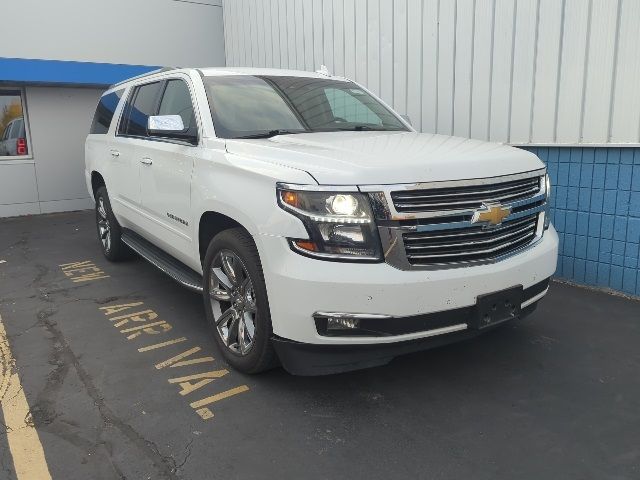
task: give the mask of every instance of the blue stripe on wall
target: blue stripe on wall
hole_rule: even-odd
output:
[[[110,85],[132,77],[158,69],[160,67],[154,66],[100,63],[68,61],[12,58],[0,58],[0,81],[11,82],[58,84],[99,85]]]
[[[552,181],[551,218],[560,236],[560,255],[558,261],[557,276],[580,283],[609,288],[633,295],[640,295],[640,148],[616,148],[612,147],[584,148],[565,147],[543,148],[527,148],[539,156],[547,165]]]

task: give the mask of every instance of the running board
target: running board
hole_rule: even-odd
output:
[[[122,241],[133,250],[146,260],[185,287],[200,293],[203,291],[202,280],[202,276],[172,256],[162,250],[131,230],[123,229],[122,236]]]

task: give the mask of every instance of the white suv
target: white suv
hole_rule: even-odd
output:
[[[206,314],[218,346],[229,363],[243,372],[259,372],[280,363],[293,374],[323,374],[384,364],[396,355],[470,337],[532,311],[545,293],[556,267],[558,239],[547,214],[550,185],[543,162],[530,152],[498,144],[441,135],[417,133],[406,120],[356,82],[322,73],[261,69],[165,69],[115,85],[102,96],[86,144],[86,182],[96,201],[97,228],[104,253],[109,260],[121,260],[135,251],[181,283],[203,293]]]

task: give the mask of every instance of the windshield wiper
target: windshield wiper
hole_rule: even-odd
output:
[[[392,129],[381,127],[383,128],[368,126],[370,125],[353,125],[355,126],[347,127],[336,127],[337,130],[344,131],[391,131]]]
[[[272,130],[265,132],[241,136],[234,137],[232,138],[239,139],[253,139],[270,138],[279,135],[291,134],[306,133],[306,130],[297,130],[275,129],[277,130]]]

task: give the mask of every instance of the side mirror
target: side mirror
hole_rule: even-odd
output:
[[[185,127],[182,119],[180,115],[159,115],[148,117],[147,128],[149,135],[158,137],[174,139],[186,142],[196,146],[198,142],[197,135],[189,131],[191,129]]]
[[[185,128],[181,116],[177,115],[159,115],[157,116],[152,116],[148,117],[148,123],[147,127],[149,134],[154,135],[167,136],[171,136],[171,134],[181,134],[185,133]]]
[[[406,121],[408,124],[412,126],[412,123],[410,117],[407,115],[400,115],[402,119]]]

